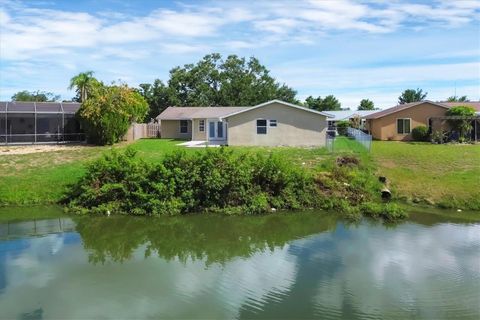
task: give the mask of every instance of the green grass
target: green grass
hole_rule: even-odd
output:
[[[0,159],[0,205],[31,205],[57,203],[65,193],[69,185],[77,181],[85,172],[85,163],[99,157],[103,153],[113,148],[122,149],[128,145],[124,143],[115,146],[97,147],[88,146],[68,148],[61,151],[17,155],[13,154],[1,154]],[[205,149],[187,148],[176,145],[182,141],[167,139],[143,139],[129,145],[138,151],[138,156],[147,161],[158,161],[166,154],[178,150],[183,150],[187,152],[197,152]],[[301,148],[269,148],[237,147],[234,149],[249,151],[261,150],[278,154],[283,157],[290,159],[299,165],[310,167],[314,167],[330,156],[326,149],[322,148],[307,149]]]
[[[367,153],[363,147],[353,140],[342,137],[337,137],[333,155],[324,148],[300,148],[280,147],[276,148],[258,147],[231,147],[237,150],[248,151],[262,151],[276,154],[298,165],[321,171],[337,154],[352,153],[359,154],[363,161],[371,165],[376,165],[378,174],[387,176],[398,196],[407,200],[424,201],[441,204],[480,210],[478,195],[480,188],[480,145],[435,145],[427,143],[415,143],[374,141],[371,153]],[[19,155],[0,155],[0,205],[25,205],[57,203],[69,185],[78,180],[85,172],[84,164],[113,147],[82,147],[53,152]],[[196,152],[204,149],[177,147],[179,141],[164,139],[144,139],[129,145],[138,151],[139,156],[147,161],[155,161],[160,159],[166,154],[179,149],[189,152]],[[127,144],[119,144],[113,148],[125,148]]]
[[[452,144],[436,145],[429,143],[414,143],[386,141],[374,141],[372,149],[372,157],[378,167],[378,173],[387,177],[391,182],[397,194],[409,201],[433,203],[448,207],[480,210],[479,192],[480,188],[480,145],[456,145]]]

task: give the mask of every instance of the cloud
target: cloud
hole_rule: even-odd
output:
[[[430,31],[471,30],[478,27],[480,5],[478,1],[402,2],[304,0],[283,2],[266,1],[252,2],[208,0],[186,4],[179,3],[142,10],[118,6],[88,8],[84,10],[60,9],[53,3],[10,1],[2,2],[0,10],[0,56],[2,60],[0,86],[2,98],[10,97],[11,92],[48,86],[52,88],[65,87],[69,76],[85,69],[93,69],[108,82],[112,76],[130,74],[133,84],[150,80],[176,65],[196,61],[203,53],[212,52],[262,57],[262,62],[272,69],[272,74],[296,89],[302,94],[309,91],[344,86],[361,90],[369,86],[392,85],[409,81],[395,69],[373,69],[371,75],[367,66],[362,69],[349,69],[353,62],[364,63],[368,52],[374,59],[379,57],[378,51],[399,60],[405,57],[397,54],[414,43],[424,42],[417,37],[421,32],[408,33],[411,40],[396,44],[388,40],[406,31],[419,30]],[[410,55],[448,57],[455,41],[447,45],[444,40],[442,50],[426,49],[429,43],[412,51]],[[466,53],[460,62],[471,62],[479,52],[479,44],[474,39],[469,47],[461,47]],[[280,64],[275,58],[293,62],[298,69],[289,71]],[[406,71],[413,72],[410,80],[419,74],[425,82],[434,79],[418,72],[412,67]],[[313,67],[302,65],[300,60],[315,55]],[[461,78],[470,78],[475,68],[470,68]],[[353,41],[360,43],[356,48],[348,45]],[[48,70],[49,83],[45,81],[45,70]],[[441,74],[442,79],[448,80],[448,74]],[[31,69],[19,63],[29,63]],[[435,69],[434,62],[428,70]],[[365,75],[365,80],[357,80]],[[370,48],[361,43],[368,43]]]

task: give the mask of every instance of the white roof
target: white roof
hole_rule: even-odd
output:
[[[376,112],[378,112],[378,110],[363,110],[359,111],[353,110],[344,110],[340,111],[326,111],[334,118],[329,118],[328,120],[332,121],[336,121],[347,120],[355,117],[358,116],[361,118],[365,117]]]

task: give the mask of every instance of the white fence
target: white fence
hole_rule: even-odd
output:
[[[363,131],[353,128],[349,127],[348,129],[347,127],[347,133],[349,137],[353,138],[359,143],[362,145],[369,151],[371,150],[372,138],[372,136],[363,132]]]

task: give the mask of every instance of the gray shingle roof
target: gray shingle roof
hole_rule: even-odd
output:
[[[248,109],[253,107],[167,107],[156,119],[163,120],[187,120],[203,118],[217,118],[224,117],[232,113]]]
[[[449,109],[449,107],[441,103],[424,100],[426,101],[422,101],[409,103],[399,105],[386,109],[373,113],[365,117],[367,119],[377,119],[394,113],[403,110],[425,103],[427,103],[445,108]]]

